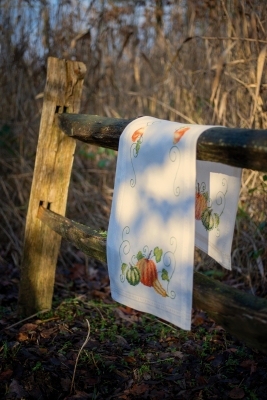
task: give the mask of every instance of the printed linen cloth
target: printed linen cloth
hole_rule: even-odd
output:
[[[191,328],[192,289],[193,283],[194,244],[205,251],[227,269],[231,268],[231,247],[240,186],[241,170],[221,164],[196,161],[196,146],[199,135],[211,126],[205,126],[184,124],[156,119],[151,117],[143,117],[135,120],[126,127],[120,138],[114,190],[107,240],[107,258],[111,289],[111,294],[114,300],[137,310],[153,314],[187,330]]]

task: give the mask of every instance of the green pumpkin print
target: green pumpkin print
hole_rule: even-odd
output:
[[[211,208],[207,208],[202,212],[201,216],[201,220],[203,225],[208,232],[214,228],[214,217],[212,213],[213,210]]]
[[[129,284],[133,286],[136,286],[140,281],[140,273],[139,269],[135,266],[130,266],[126,273],[126,278]]]
[[[220,231],[219,227],[223,213],[225,208],[226,200],[227,188],[228,184],[226,179],[224,177],[221,184],[222,186],[222,190],[218,191],[216,196],[214,200],[209,197],[209,193],[206,189],[206,183],[202,182],[201,184],[197,182],[196,185],[195,211],[195,220],[201,220],[202,224],[207,231],[216,230],[216,236],[220,236]],[[215,206],[218,209],[220,213],[213,211]]]

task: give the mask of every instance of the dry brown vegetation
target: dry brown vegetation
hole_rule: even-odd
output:
[[[0,262],[13,262],[19,268],[22,247],[24,224],[32,176],[40,115],[42,107],[42,94],[45,83],[47,56],[83,61],[87,67],[81,113],[129,118],[141,115],[152,115],[159,118],[201,124],[219,124],[234,127],[267,129],[267,83],[266,79],[267,11],[266,1],[234,0],[143,1],[69,0],[50,1],[46,0],[1,0],[0,5],[1,39],[0,76],[1,97],[0,138]],[[226,278],[237,287],[246,288],[256,294],[266,297],[266,186],[263,173],[245,170],[243,176],[239,208],[233,245],[233,273]],[[80,143],[76,153],[68,204],[67,216],[93,227],[107,228],[116,160],[116,153]],[[60,262],[68,266],[76,256],[74,250],[65,243],[62,248]],[[203,270],[205,257],[196,256],[196,269]]]

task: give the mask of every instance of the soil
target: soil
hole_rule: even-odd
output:
[[[83,255],[78,251],[71,268],[58,265],[52,310],[31,317],[26,320],[19,318],[16,312],[19,277],[18,269],[11,263],[2,262],[0,266],[1,277],[0,288],[1,311],[0,322],[0,399],[154,399],[266,399],[267,387],[267,356],[248,347],[229,334],[199,310],[192,310],[192,332],[184,331],[164,321],[147,314],[141,313],[114,302],[111,298],[107,270],[106,266],[90,258],[87,268]]]

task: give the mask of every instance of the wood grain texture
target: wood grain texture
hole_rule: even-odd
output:
[[[197,159],[207,161],[219,162],[224,164],[267,172],[267,130],[259,130],[231,128],[216,127],[208,129],[202,133],[198,140],[197,147]],[[63,132],[70,137],[89,143],[100,146],[117,150],[120,136],[125,127],[133,120],[119,119],[87,115],[72,115],[62,114],[57,116],[56,123]]]
[[[218,325],[222,326],[228,332],[245,342],[249,346],[267,354],[267,300],[240,291],[215,280],[213,280],[199,273],[194,273],[193,300],[193,306],[206,311],[210,318],[214,319]]]
[[[63,114],[65,115],[58,115],[55,121],[59,128],[68,136],[81,141],[103,147],[118,150],[119,138],[124,129],[133,119],[120,119],[81,114],[73,115],[70,119],[69,115]]]
[[[65,214],[68,190],[75,148],[75,141],[67,137],[54,123],[55,114],[66,112],[79,112],[83,80],[86,70],[84,63],[61,60],[50,57],[48,61],[47,76],[40,126],[38,142],[32,186],[26,222],[21,271],[21,278],[19,296],[19,312],[24,315],[30,315],[44,309],[50,309],[54,287],[55,270],[61,239],[59,235],[52,231],[37,218],[37,214],[40,203],[61,215]]]
[[[255,348],[267,354],[267,300],[253,296],[209,278],[202,274],[195,272],[194,275],[193,298],[193,306],[203,310],[221,326],[241,340],[247,343],[250,347]],[[51,228],[60,234],[64,238],[72,243],[86,254],[106,263],[106,240],[91,229],[40,207],[38,217]]]
[[[96,231],[86,226],[71,220],[67,218],[57,214],[41,206],[40,205],[37,216],[41,221],[49,226],[52,230],[56,232],[62,237],[73,244],[79,249],[83,251],[84,253],[101,261],[106,263],[106,242],[105,238]]]

